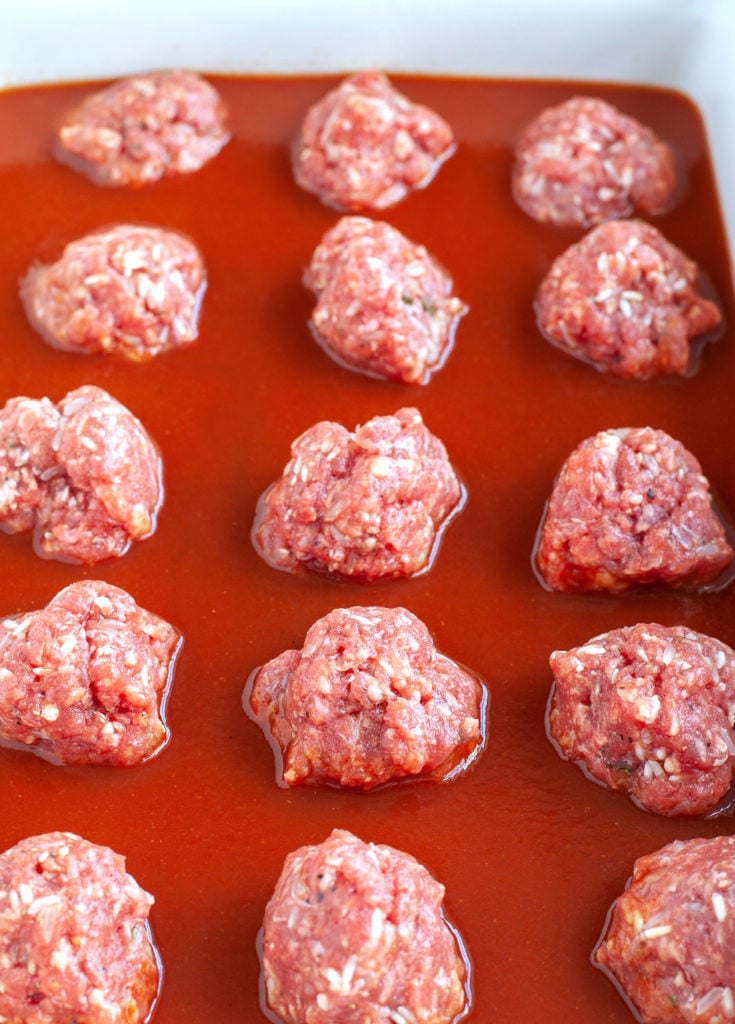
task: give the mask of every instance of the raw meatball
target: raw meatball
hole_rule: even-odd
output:
[[[142,1024],[147,1021],[159,988],[159,970],[147,923],[153,899],[125,870],[125,859],[105,846],[96,845],[70,833],[55,832],[25,839],[0,856],[0,1019],[8,1024]]]
[[[464,769],[482,741],[483,689],[478,679],[438,652],[425,625],[404,608],[356,607],[332,611],[309,628],[302,650],[288,650],[261,668],[246,689],[245,707],[274,739],[283,757],[283,781],[289,785],[330,783],[369,789],[393,779],[421,774],[443,779]]]
[[[441,164],[453,151],[453,133],[448,124],[437,114],[425,106],[414,104],[395,89],[383,73],[368,71],[348,77],[307,112],[294,153],[294,172],[297,183],[310,192],[316,193],[325,204],[344,210],[384,209],[397,203],[411,190],[428,184]]]
[[[735,963],[732,952],[735,947],[735,837],[721,836],[714,838],[677,841],[636,861],[629,886],[614,904],[607,931],[596,951],[596,961],[616,980],[646,1024],[733,1024],[735,1020]]]
[[[599,369],[624,377],[645,380],[664,374],[685,374],[690,368],[690,341],[718,327],[722,319],[718,307],[697,293],[698,267],[653,227],[640,220],[603,223],[557,258],[536,295],[536,312],[540,329],[554,345]]]
[[[514,199],[528,215],[541,222],[572,227],[587,227],[610,219],[628,216],[635,208],[648,215],[664,212],[672,203],[678,185],[673,152],[652,130],[598,98],[574,97],[558,106],[546,109],[523,132],[516,146],[512,183]]]
[[[45,609],[3,619],[0,623],[0,743],[33,751],[57,763],[132,766],[157,753],[168,738],[161,711],[181,639],[176,630],[162,619],[139,607],[127,592],[102,581],[82,581],[63,589]]]
[[[563,756],[580,764],[592,777],[614,789],[628,793],[637,804],[662,815],[700,815],[712,810],[730,788],[735,764],[735,652],[719,641],[681,626],[668,627],[655,624],[640,624],[606,633],[571,651],[555,651],[550,658],[554,682],[548,716],[549,732]]]
[[[0,412],[0,528],[9,533],[34,529],[34,544],[40,556],[87,564],[124,554],[133,540],[143,539],[153,533],[162,496],[160,457],[155,446],[138,419],[104,390],[86,385],[67,394],[56,407],[46,398],[35,400],[23,397],[10,400]]]
[[[371,374],[409,384],[426,383],[434,370],[439,368],[450,351],[457,319],[467,310],[462,301],[451,295],[453,281],[422,245],[416,245],[388,224],[354,216],[342,218],[324,237],[315,252],[303,282],[317,294],[318,302],[312,314],[312,325],[317,338],[338,361]]]
[[[125,78],[88,97],[66,115],[57,130],[55,153],[60,160],[85,173],[98,184],[108,186],[142,185],[164,177],[196,171],[216,155],[229,139],[224,105],[215,89],[196,74],[186,71],[165,71]]]
[[[442,914],[444,889],[414,857],[385,845],[366,844],[347,831],[335,830],[321,845],[301,847],[287,857],[273,896],[265,911],[262,964],[268,1007],[287,1024],[450,1024],[467,1005],[466,969],[457,938]]]
[[[21,294],[30,323],[51,345],[65,350],[90,354],[114,352],[136,361],[189,344],[197,338],[199,309],[206,282],[203,260],[193,243],[176,232],[124,224],[104,231],[95,232],[67,245],[61,258],[54,264],[32,267],[21,284]]]
[[[304,433],[292,444],[292,457],[280,479],[260,499],[253,530],[253,541],[259,553],[276,568],[293,572],[298,567],[366,580],[409,576],[429,567],[443,526],[452,512],[458,509],[463,492],[442,444],[424,425],[419,412],[411,408],[399,410],[395,415],[375,417],[351,433],[338,423],[321,421]]]
[[[712,505],[708,483],[697,460],[681,444],[662,431],[647,427],[606,430],[582,442],[567,459],[556,481],[540,532],[536,558],[539,572],[550,589],[562,591],[621,591],[638,584],[703,585],[712,582],[731,562],[734,554]]]

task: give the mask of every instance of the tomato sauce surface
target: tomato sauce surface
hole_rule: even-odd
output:
[[[593,783],[556,755],[544,732],[550,651],[639,620],[688,625],[735,646],[735,587],[712,593],[650,591],[614,596],[572,596],[546,592],[531,571],[531,553],[546,499],[563,458],[584,438],[607,427],[650,425],[670,432],[699,458],[722,507],[735,515],[735,473],[732,462],[733,301],[725,237],[704,130],[697,110],[682,95],[653,89],[565,83],[394,78],[401,90],[440,112],[455,128],[458,149],[427,188],[380,215],[433,253],[454,276],[456,293],[469,305],[447,363],[426,387],[411,388],[355,374],[328,359],[306,326],[312,300],[300,281],[313,249],[338,216],[293,183],[288,150],[304,112],[336,79],[214,77],[229,108],[233,139],[217,158],[197,173],[132,190],[102,188],[50,158],[50,125],[93,85],[24,88],[0,96],[0,193],[5,211],[0,255],[0,405],[14,395],[61,397],[69,389],[92,383],[108,390],[140,418],[162,449],[166,494],[156,533],[118,560],[83,568],[38,559],[27,536],[0,536],[1,614],[41,607],[62,587],[82,577],[107,579],[180,628],[185,639],[168,705],[171,744],[152,762],[130,770],[55,767],[28,753],[0,749],[0,849],[38,832],[67,829],[125,854],[131,874],[156,897],[151,920],[166,972],[155,1024],[260,1021],[256,936],[285,855],[300,844],[319,842],[336,826],[413,853],[446,887],[446,913],[464,937],[473,966],[473,1019],[484,1024],[630,1022],[630,1012],[608,980],[588,963],[611,901],[623,888],[635,858],[673,839],[735,832],[731,816],[708,821],[659,819]],[[512,202],[509,186],[513,141],[541,108],[577,93],[602,96],[653,128],[675,148],[687,184],[676,207],[652,222],[705,269],[723,307],[728,329],[705,350],[696,375],[637,384],[607,377],[553,349],[536,329],[531,300],[551,260],[581,234],[536,224]],[[301,642],[310,623],[334,607],[361,604],[403,605],[426,621],[440,649],[484,677],[491,694],[488,748],[469,775],[454,782],[398,785],[371,794],[277,787],[271,747],[241,709],[241,690],[254,667]],[[336,419],[348,427],[413,404],[444,443],[468,491],[466,507],[448,528],[432,570],[413,579],[366,586],[274,571],[254,553],[249,534],[258,497],[286,465],[291,439],[320,419]],[[127,220],[189,233],[204,254],[210,276],[197,344],[144,365],[57,352],[36,336],[22,312],[17,283],[32,262],[55,260],[66,243],[93,229]]]

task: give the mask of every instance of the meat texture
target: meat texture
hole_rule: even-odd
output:
[[[639,220],[620,220],[601,224],[556,259],[536,295],[536,312],[540,330],[554,345],[599,369],[626,378],[645,380],[664,374],[686,374],[692,367],[690,342],[718,328],[722,319],[718,306],[697,291],[698,267],[655,228]]]
[[[159,989],[159,969],[147,922],[153,899],[125,870],[125,859],[107,847],[94,844],[70,833],[55,832],[24,839],[0,856],[0,1019],[7,1024],[138,1024],[147,1021]]]
[[[325,204],[344,210],[380,210],[395,205],[413,189],[427,186],[440,165],[454,150],[452,129],[439,115],[425,106],[413,103],[396,90],[384,74],[374,71],[365,71],[349,77],[328,93],[307,112],[294,151],[293,165],[296,182],[309,192],[316,193]]]
[[[214,87],[191,71],[173,70],[137,75],[118,81],[86,98],[66,114],[57,128],[55,151],[57,158],[89,176],[97,184],[107,186],[139,186],[169,176],[195,172],[218,154],[230,137],[226,124],[227,115],[223,102]]]
[[[672,150],[654,131],[599,98],[576,96],[559,105],[546,109],[525,128],[516,145],[512,179],[513,197],[525,213],[537,221],[568,227],[588,227],[610,219],[625,217],[636,210],[648,215],[662,213],[673,204],[678,185],[676,166]]]
[[[638,805],[662,815],[702,815],[712,810],[731,788],[735,763],[735,653],[724,643],[681,626],[668,627],[656,624],[640,624],[611,631],[569,651],[555,651],[550,657],[554,680],[548,718],[549,733],[563,756],[576,762],[606,786],[627,793]]]
[[[178,632],[161,618],[141,608],[127,592],[104,582],[91,580],[74,583],[58,593],[45,609],[5,618],[0,622],[0,743],[34,751],[57,763],[132,766],[156,754],[168,739],[161,708],[172,676],[180,641]]]
[[[367,790],[391,780],[422,775],[443,779],[465,768],[483,740],[484,690],[478,679],[437,651],[427,627],[405,608],[355,607],[334,610],[311,626],[301,650],[287,650],[260,669],[246,689],[245,709],[271,734],[282,755],[282,780],[287,784],[334,784]]]
[[[468,1002],[465,965],[457,939],[442,914],[444,889],[414,857],[388,846],[365,843],[347,831],[336,830],[321,845],[300,848],[288,856],[273,895],[265,911],[262,964],[268,1006],[286,1024],[449,1024],[458,1019]]]
[[[636,861],[628,887],[614,904],[606,933],[595,952],[598,964],[615,979],[638,1012],[642,1024],[733,1024],[735,1020],[735,961],[731,953],[735,945],[735,837],[723,836],[677,841]]]
[[[281,478],[268,489],[260,500],[253,529],[255,548],[273,567],[291,572],[299,567],[364,580],[409,576],[429,567],[446,519],[459,507],[462,491],[443,444],[426,429],[418,410],[407,408],[392,415],[375,417],[351,433],[340,424],[322,420],[303,434],[292,444],[292,457]]]
[[[155,529],[157,511],[162,499],[161,470],[158,450],[140,422],[123,405],[99,387],[83,386],[67,394],[57,406],[45,398],[38,400],[22,397],[11,399],[0,412],[0,528],[9,534],[33,529],[35,549],[43,557],[88,564],[125,554],[132,541],[148,537]]]
[[[31,267],[21,284],[21,295],[30,324],[55,348],[87,354],[114,353],[139,361],[187,345],[197,339],[200,303],[207,282],[203,260],[195,245],[181,234],[161,229],[124,224],[106,230],[95,232],[69,244],[56,263]]]
[[[541,576],[550,589],[564,591],[621,591],[635,585],[656,584],[702,586],[714,581],[733,559],[733,551],[726,538],[724,527],[713,509],[709,486],[698,461],[683,445],[662,431],[646,427],[605,430],[582,442],[567,459],[555,483],[539,536],[535,561]]]
[[[311,323],[316,337],[337,361],[370,374],[409,384],[425,384],[434,370],[439,368],[450,351],[457,321],[466,310],[461,300],[452,295],[452,280],[425,248],[412,242],[389,224],[355,216],[343,217],[326,235],[317,248],[304,278],[305,285],[315,292],[318,301],[312,313]]]

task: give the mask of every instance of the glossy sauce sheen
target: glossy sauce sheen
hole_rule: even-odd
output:
[[[67,829],[126,854],[129,872],[156,897],[151,919],[166,971],[156,1024],[260,1021],[256,936],[285,855],[299,844],[319,842],[336,826],[413,853],[447,887],[446,913],[464,935],[473,966],[476,1022],[629,1023],[630,1013],[608,980],[588,963],[609,904],[623,887],[635,858],[673,839],[735,832],[732,817],[707,822],[657,819],[591,782],[556,754],[543,731],[551,649],[579,644],[599,632],[640,621],[685,624],[735,645],[735,591],[570,596],[545,592],[531,569],[531,550],[545,501],[563,459],[581,439],[607,427],[652,425],[672,433],[700,459],[724,508],[735,514],[735,469],[732,462],[733,303],[724,235],[703,129],[696,111],[679,94],[639,89],[542,83],[395,79],[408,96],[436,108],[455,128],[459,148],[428,187],[381,216],[430,250],[454,275],[456,292],[469,306],[446,365],[424,389],[385,383],[340,368],[314,343],[307,325],[312,299],[299,280],[318,241],[339,216],[293,184],[289,146],[305,111],[334,79],[214,79],[230,108],[233,140],[213,162],[195,174],[136,190],[103,189],[49,158],[49,125],[91,86],[29,88],[0,97],[0,191],[5,209],[0,264],[0,402],[19,394],[57,399],[82,383],[105,387],[142,419],[163,452],[166,494],[156,534],[123,557],[88,570],[38,559],[27,536],[0,536],[1,613],[42,607],[62,586],[83,577],[108,579],[181,629],[185,640],[168,706],[171,743],[154,761],[132,770],[59,768],[26,753],[0,749],[0,848],[40,831]],[[535,224],[512,203],[509,185],[513,140],[538,110],[578,92],[602,96],[650,125],[675,147],[688,182],[680,203],[655,225],[706,269],[723,305],[728,330],[705,351],[697,375],[638,384],[609,378],[565,356],[542,339],[533,320],[532,297],[550,262],[580,234]],[[289,647],[300,647],[308,625],[334,607],[360,603],[404,605],[427,622],[440,649],[484,677],[491,695],[488,749],[468,776],[456,782],[396,786],[371,794],[277,787],[271,747],[240,705],[250,671]],[[444,441],[469,494],[465,510],[449,525],[432,571],[415,579],[365,586],[273,571],[256,554],[248,537],[258,496],[283,469],[292,438],[321,418],[348,425],[416,403],[430,429]],[[24,319],[16,284],[33,260],[54,260],[69,240],[119,220],[150,223],[188,233],[201,248],[210,273],[198,343],[143,366],[63,353],[46,346]]]

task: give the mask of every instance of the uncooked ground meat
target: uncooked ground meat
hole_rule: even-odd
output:
[[[0,743],[34,751],[57,763],[131,766],[153,756],[166,741],[167,733],[161,706],[171,678],[180,640],[178,632],[162,619],[140,607],[126,591],[99,580],[75,582],[60,592],[44,609],[0,620]]]
[[[324,237],[315,251],[303,282],[317,294],[318,302],[312,313],[311,322],[317,338],[338,361],[371,374],[406,383],[426,383],[434,370],[441,366],[451,347],[456,323],[467,307],[452,294],[452,280],[425,248],[412,242],[389,224],[355,216],[343,217]]]
[[[8,1024],[143,1024],[147,1019],[158,993],[159,969],[147,925],[152,899],[125,870],[125,859],[107,847],[94,844],[70,833],[55,832],[24,839],[0,856],[0,1019]]]
[[[414,857],[388,846],[365,843],[345,830],[336,830],[320,845],[303,847],[288,855],[273,895],[265,910],[262,962],[267,1006],[287,1024],[451,1024],[467,1005],[466,969],[456,938],[442,914],[444,889]]]
[[[288,785],[329,783],[368,789],[396,778],[424,775],[441,778],[460,770],[482,741],[483,690],[479,680],[437,651],[427,627],[404,608],[357,607],[334,610],[311,626],[300,651],[287,650],[261,668],[246,689],[245,708],[271,734],[283,756],[283,779]]]
[[[673,842],[662,849],[637,860],[628,887],[614,904],[608,927],[596,951],[596,962],[616,980],[635,1008],[644,1024],[733,1024],[735,1020],[735,960],[732,954],[735,943],[735,837],[729,836]]]
[[[582,442],[567,459],[556,481],[540,532],[535,561],[542,578],[551,589],[565,591],[621,591],[638,584],[703,585],[713,581],[733,560],[733,551],[725,536],[724,526],[714,512],[708,483],[696,458],[680,443],[662,431],[647,427],[605,430]]]
[[[683,252],[669,242],[657,229],[639,220],[610,221],[597,227],[556,259],[536,295],[536,313],[541,331],[554,345],[601,370],[624,377],[645,380],[664,374],[685,374],[690,368],[690,341],[715,329],[722,321],[718,307],[697,292],[698,268]]]
[[[411,190],[428,184],[441,164],[453,151],[453,134],[451,128],[438,114],[426,107],[412,102],[396,90],[384,74],[367,70],[349,77],[328,93],[307,112],[295,147],[293,162],[296,181],[306,190],[317,194],[325,204],[344,210],[384,209],[397,203]]]
[[[181,234],[161,229],[124,224],[86,236],[68,245],[57,263],[33,266],[21,283],[21,294],[30,323],[51,345],[65,350],[89,354],[113,352],[138,361],[189,344],[197,338],[199,309],[206,282],[203,260],[195,245]]]
[[[275,568],[292,571],[300,567],[368,581],[380,578],[409,576],[429,567],[440,532],[450,514],[458,508],[463,493],[443,445],[425,426],[418,410],[401,408],[395,415],[375,417],[351,433],[340,424],[323,420],[305,432],[292,444],[292,457],[281,476],[260,499],[253,529],[253,541],[259,553]]]
[[[576,96],[559,105],[544,110],[523,132],[516,145],[512,181],[513,196],[525,212],[538,221],[572,227],[587,227],[610,219],[628,216],[635,208],[646,214],[662,213],[672,204],[677,187],[677,174],[672,150],[653,131],[601,99]]]
[[[628,793],[642,807],[663,815],[700,815],[712,810],[731,787],[735,762],[735,653],[726,644],[682,626],[669,627],[656,624],[639,624],[611,631],[569,651],[555,651],[550,658],[554,682],[548,716],[549,732],[563,756],[580,764],[593,777],[611,788]]]
[[[95,386],[84,386],[69,393],[55,407],[47,398],[36,400],[23,397],[10,400],[0,412],[0,528],[9,534],[33,529],[35,550],[44,557],[88,564],[124,554],[133,540],[143,539],[153,532],[162,495],[160,458],[157,449],[140,422],[127,409],[105,391]]]
[[[55,154],[60,160],[85,173],[98,184],[109,186],[141,185],[168,176],[196,171],[216,155],[230,138],[226,123],[226,110],[216,90],[193,72],[176,70],[137,75],[119,81],[88,97],[66,114],[57,128]]]

